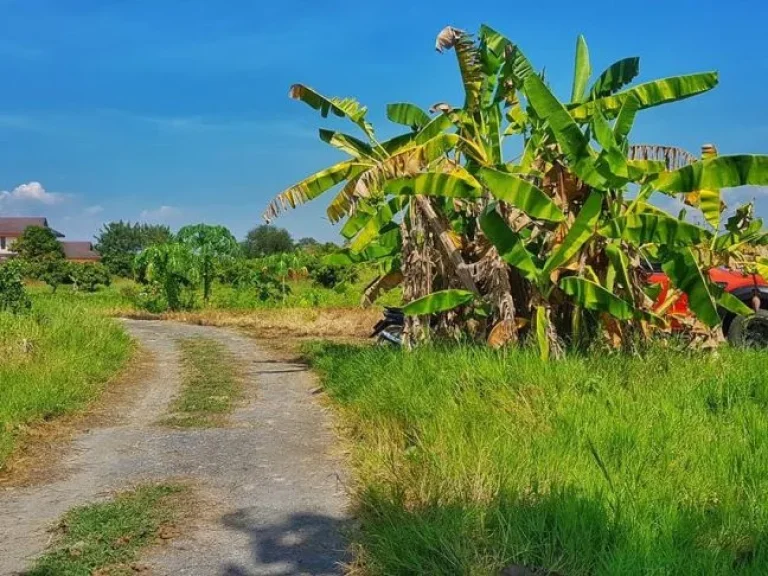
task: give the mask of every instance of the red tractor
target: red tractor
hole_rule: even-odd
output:
[[[756,274],[748,274],[724,268],[715,268],[708,271],[711,281],[740,300],[756,313],[751,316],[739,316],[721,309],[720,313],[723,320],[723,332],[731,343],[739,346],[768,347],[768,282],[762,277]],[[654,269],[647,277],[647,283],[660,285],[660,291],[655,301],[658,309],[667,299],[670,286],[669,278],[662,272]],[[665,313],[671,317],[674,328],[676,318],[691,316],[687,295],[683,294]]]

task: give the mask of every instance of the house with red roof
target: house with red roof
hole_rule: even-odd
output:
[[[16,256],[11,247],[18,237],[30,226],[36,226],[50,229],[58,239],[65,238],[63,234],[50,227],[46,217],[0,217],[0,261]],[[61,241],[66,259],[75,262],[97,262],[102,258],[95,250],[91,242],[85,241]]]

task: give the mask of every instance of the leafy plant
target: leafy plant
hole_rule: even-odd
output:
[[[55,293],[60,285],[67,285],[73,283],[73,264],[63,259],[49,259],[35,262],[31,262],[31,269],[35,270],[34,274],[36,278],[44,282],[51,287]]]
[[[280,194],[264,213],[269,221],[283,210],[314,199],[338,185],[341,189],[328,205],[327,214],[333,223],[347,218],[340,232],[349,242],[347,251],[334,256],[334,262],[375,262],[381,267],[380,286],[391,287],[393,277],[402,278],[405,301],[419,302],[419,313],[408,318],[405,337],[412,342],[428,335],[430,326],[468,328],[464,316],[451,314],[451,304],[464,305],[464,298],[427,297],[461,289],[489,311],[481,335],[503,325],[510,343],[518,339],[518,326],[532,325],[543,356],[560,356],[564,341],[580,342],[584,333],[600,334],[609,342],[630,343],[668,326],[647,294],[640,263],[652,259],[663,264],[675,289],[687,293],[702,330],[716,330],[720,321],[715,304],[725,305],[706,274],[708,266],[727,265],[746,267],[757,261],[749,247],[767,242],[761,221],[749,217],[739,226],[717,231],[723,209],[721,188],[768,184],[768,156],[719,156],[713,146],[704,147],[701,159],[675,147],[632,145],[629,135],[639,111],[701,94],[717,86],[717,73],[705,72],[631,85],[639,70],[639,58],[620,59],[593,80],[585,38],[579,37],[570,100],[560,102],[518,46],[488,26],[482,26],[477,37],[448,26],[437,36],[438,51],[455,51],[465,95],[463,106],[441,103],[432,107],[432,116],[410,103],[388,105],[387,118],[410,129],[405,133],[380,143],[366,119],[367,109],[350,98],[329,98],[302,84],[292,87],[291,96],[326,115],[330,113],[347,119],[362,132],[362,138],[322,129],[320,139],[351,157],[311,176]],[[652,196],[659,193],[676,196],[701,213],[708,226],[696,226],[651,205]],[[511,160],[505,160],[506,141],[517,138],[523,154]],[[444,322],[421,322],[422,314],[442,313]]]
[[[246,238],[242,245],[245,256],[251,258],[283,253],[290,252],[294,249],[293,239],[287,230],[273,226],[267,225],[261,225],[251,230],[247,233]]]
[[[186,226],[180,229],[177,235],[178,241],[186,245],[192,254],[196,257],[198,273],[202,282],[204,302],[208,303],[217,270],[223,262],[236,256],[239,247],[235,238],[225,226],[198,224]]]
[[[341,284],[348,283],[353,283],[357,281],[359,275],[355,267],[349,266],[330,264],[325,264],[318,267],[311,272],[311,276],[314,282],[318,285],[327,288],[333,288]]]
[[[102,255],[102,262],[113,275],[127,278],[133,275],[133,266],[136,255],[149,246],[169,242],[173,237],[169,227],[164,225],[125,222],[121,220],[105,224],[97,235],[95,248]]]
[[[27,310],[31,307],[31,302],[25,290],[22,277],[20,266],[17,262],[13,261],[0,264],[0,312],[8,312],[17,314]]]
[[[146,249],[137,256],[136,267],[145,271],[146,282],[156,285],[164,298],[168,308],[174,311],[192,307],[194,295],[193,290],[199,280],[198,271],[194,256],[186,245],[178,242],[173,242],[152,246]]]
[[[98,263],[82,263],[70,265],[70,274],[74,285],[76,289],[88,292],[95,292],[99,286],[108,287],[111,283],[111,277],[108,270],[105,265]]]
[[[30,262],[37,262],[49,260],[64,259],[64,250],[56,235],[50,228],[37,226],[28,226],[13,244],[13,251],[21,258]]]

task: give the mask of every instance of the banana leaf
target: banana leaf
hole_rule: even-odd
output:
[[[576,54],[575,59],[575,67],[571,98],[571,102],[581,102],[584,98],[584,96],[591,73],[591,68],[588,47],[584,36],[580,35],[577,40]]]
[[[349,246],[350,250],[354,253],[359,253],[378,237],[380,232],[386,225],[391,223],[396,215],[406,206],[408,202],[407,198],[400,197],[396,197],[381,206],[375,214],[371,215],[365,224],[351,242]]]
[[[667,245],[685,245],[698,244],[711,236],[706,230],[673,217],[654,213],[633,213],[615,218],[599,229],[598,233],[605,237],[624,240],[638,246],[644,245],[649,243]]]
[[[314,199],[340,182],[355,177],[370,167],[368,164],[363,164],[352,161],[344,161],[314,174],[291,187],[280,194],[272,200],[264,214],[264,218],[268,221],[272,220],[286,207],[294,208],[299,205]]]
[[[726,310],[740,316],[749,316],[754,315],[754,310],[748,306],[732,294],[723,290],[716,286],[711,292],[715,293],[717,304]]]
[[[540,356],[543,361],[548,361],[550,356],[550,345],[547,333],[548,322],[546,310],[544,306],[538,306],[536,310],[536,336],[540,352]]]
[[[700,190],[698,193],[698,206],[707,222],[716,230],[719,226],[722,207],[721,193],[719,189],[714,190]]]
[[[444,114],[440,114],[430,120],[418,133],[414,141],[417,144],[423,144],[449,129],[454,128],[454,124],[448,116]]]
[[[359,201],[354,212],[348,219],[340,231],[341,235],[348,240],[353,238],[367,222],[375,212],[375,208],[371,206],[365,201]]]
[[[319,133],[321,140],[345,152],[358,159],[369,160],[373,159],[375,156],[374,152],[370,145],[352,136],[339,132],[324,129],[320,129]]]
[[[331,113],[340,117],[346,117],[361,128],[370,138],[373,138],[373,126],[365,120],[367,112],[367,108],[361,105],[357,100],[350,98],[325,97],[309,87],[301,84],[295,84],[290,88],[289,96],[293,99],[302,101],[314,109],[320,111],[321,116],[325,118]]]
[[[429,123],[430,119],[429,115],[416,105],[409,103],[391,103],[387,105],[387,118],[392,122],[410,127],[415,130],[421,129]]]
[[[449,289],[433,293],[413,301],[404,306],[403,311],[405,315],[413,316],[433,314],[448,311],[469,303],[474,300],[475,294],[469,291],[454,289]]]
[[[588,140],[561,102],[555,97],[539,76],[531,73],[524,82],[524,91],[531,107],[541,119],[547,121],[558,143],[570,160],[575,161],[585,156],[588,149]]]
[[[615,62],[600,75],[591,88],[588,99],[591,100],[608,96],[631,82],[639,73],[639,63],[640,61],[638,57],[631,57]]]
[[[750,185],[761,186],[768,185],[768,156],[758,155],[736,155],[734,156],[720,156],[694,163],[674,171],[661,174],[657,184],[657,189],[663,192],[672,193],[688,193],[703,190],[713,190]]]
[[[629,173],[626,154],[620,147],[614,135],[613,129],[603,115],[598,110],[593,117],[591,124],[593,133],[596,139],[603,149],[600,155],[608,168],[611,176],[621,179],[629,179]]]
[[[628,98],[633,95],[638,99],[640,109],[645,109],[667,103],[682,100],[710,90],[718,84],[718,76],[716,71],[696,74],[666,78],[639,85],[614,95],[586,102],[569,110],[571,115],[576,121],[585,121],[591,118],[596,110],[601,110],[608,118],[615,117]]]
[[[564,215],[551,198],[541,190],[529,182],[515,175],[489,168],[481,168],[478,172],[478,176],[496,198],[502,200],[523,211],[531,218],[555,222],[560,222],[564,220]]]
[[[671,253],[668,260],[662,264],[662,268],[669,278],[673,286],[687,294],[690,308],[701,322],[711,327],[717,326],[721,321],[717,308],[703,273],[699,267],[696,259],[690,248],[684,248],[676,252]]]
[[[452,173],[432,172],[423,173],[413,177],[400,178],[392,180],[386,184],[384,189],[386,194],[399,195],[421,195],[456,198],[479,198],[482,194],[481,186],[474,178],[464,171],[457,171]]]
[[[489,207],[481,216],[480,225],[483,232],[486,236],[497,249],[502,259],[512,266],[518,269],[524,277],[532,282],[537,282],[540,277],[540,271],[534,261],[533,256],[526,248],[521,237],[511,229],[501,216],[493,207]]]
[[[530,62],[517,45],[508,44],[505,48],[505,61],[500,74],[499,93],[497,97],[497,102],[505,98],[504,92],[506,92],[508,83],[518,90],[523,89],[524,83],[528,77],[536,74]]]
[[[501,115],[499,104],[492,104],[483,110],[483,117],[485,122],[487,147],[487,156],[493,165],[500,165],[503,163],[502,150]]]
[[[604,195],[597,191],[592,191],[587,199],[562,243],[547,261],[542,274],[546,276],[573,258],[587,241],[593,236],[600,217]]]
[[[640,107],[640,103],[636,96],[630,95],[623,104],[620,110],[613,128],[615,141],[619,143],[625,143],[635,121],[636,114]]]
[[[560,288],[578,304],[584,308],[607,313],[621,320],[629,320],[635,317],[636,311],[632,304],[616,296],[598,284],[581,277],[571,276],[562,279],[559,284]]]
[[[611,242],[606,244],[605,249],[607,255],[611,266],[613,276],[619,280],[625,289],[629,289],[631,286],[628,270],[628,263],[627,258],[620,244],[616,242]],[[608,288],[613,290],[613,285]]]

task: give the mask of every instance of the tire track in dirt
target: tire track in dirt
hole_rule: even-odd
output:
[[[103,498],[114,492],[142,482],[175,479],[190,479],[201,493],[199,500],[205,504],[192,515],[195,519],[180,538],[154,550],[146,560],[156,575],[262,575],[340,574],[339,563],[345,560],[342,532],[347,520],[345,514],[346,501],[339,462],[330,456],[333,438],[326,413],[312,398],[313,377],[304,366],[278,360],[251,339],[226,329],[158,321],[125,321],[126,328],[155,358],[154,371],[136,386],[130,405],[123,408],[114,425],[92,429],[74,439],[60,463],[67,472],[48,484],[5,489],[0,495],[0,574],[14,574],[24,570],[51,540],[47,530],[67,509]],[[165,415],[180,386],[180,368],[176,340],[193,336],[212,338],[227,346],[242,367],[245,400],[230,417],[228,427],[178,430],[155,425]]]

